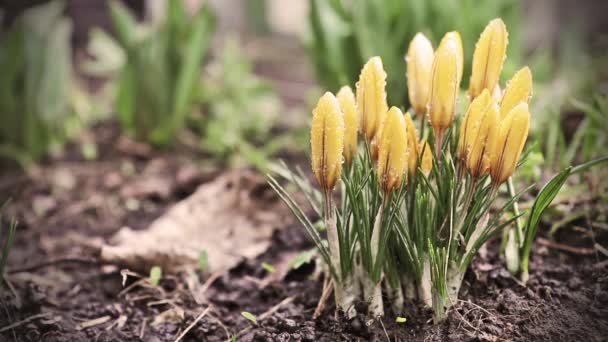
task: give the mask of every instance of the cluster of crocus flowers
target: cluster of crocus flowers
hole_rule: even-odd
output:
[[[386,265],[375,264],[385,259],[378,255],[381,243],[388,243],[387,225],[405,224],[416,228],[423,238],[405,242],[411,232],[401,236],[401,243],[424,244],[408,249],[408,253],[430,253],[431,244],[436,243],[449,258],[454,258],[454,253],[467,253],[482,238],[476,227],[482,212],[474,213],[466,220],[468,210],[481,210],[479,206],[469,206],[476,195],[475,187],[491,185],[490,204],[497,188],[511,176],[516,168],[528,135],[530,116],[528,104],[532,91],[532,76],[527,66],[517,72],[501,91],[499,80],[506,54],[508,33],[501,19],[491,21],[481,34],[474,53],[470,87],[467,92],[469,104],[463,117],[458,119],[457,112],[464,62],[462,41],[459,32],[448,32],[442,38],[436,50],[422,33],[418,33],[411,42],[406,55],[408,90],[412,108],[407,111],[387,104],[386,82],[387,76],[380,57],[372,57],[362,68],[355,92],[348,86],[342,87],[335,96],[328,91],[321,97],[313,111],[311,134],[311,161],[313,173],[324,194],[324,212],[331,265],[339,280],[334,283],[336,302],[343,311],[352,312],[352,298],[347,297],[353,276],[346,267],[341,268],[341,258],[360,253],[371,256],[371,262],[363,262],[368,281],[363,283],[363,293],[370,294],[370,313],[377,316],[382,314],[382,293],[380,283]],[[446,222],[443,208],[459,209],[457,221],[450,221],[450,229],[460,233],[449,236],[447,246],[441,246],[447,238],[436,240],[442,227],[430,227],[435,222]],[[342,204],[354,206],[340,214],[333,206],[331,192],[342,178]],[[450,286],[462,281],[462,267],[451,268],[455,262],[448,267],[434,268],[434,272],[445,271]],[[346,224],[340,229],[361,229],[355,238],[368,239],[355,248],[352,241],[343,244],[339,240],[352,235],[337,229],[340,224]],[[468,185],[464,191],[446,196],[436,195],[458,182]],[[416,283],[421,284],[429,281],[429,260],[427,256],[424,270],[416,273]],[[374,205],[366,206],[354,201],[368,202],[372,197]],[[394,219],[398,212],[406,212],[399,221]],[[433,130],[424,130],[427,120]],[[369,219],[373,214],[377,213],[372,226]],[[482,213],[488,216],[489,203]],[[451,165],[457,165],[457,172],[452,172]],[[427,215],[435,218],[427,220],[420,217]],[[408,196],[403,202],[399,196]]]
[[[500,185],[513,173],[527,137],[529,125],[529,113],[527,104],[531,96],[532,80],[530,70],[526,67],[515,74],[501,95],[499,81],[506,54],[508,35],[506,28],[501,19],[493,19],[481,33],[474,52],[468,97],[471,102],[460,127],[459,144],[457,154],[462,166],[473,178],[478,179],[490,173],[494,186]],[[406,58],[408,68],[407,75],[411,105],[420,118],[425,112],[434,131],[436,152],[441,153],[443,140],[447,130],[453,123],[456,112],[463,67],[463,50],[460,35],[456,32],[448,32],[442,39],[434,52],[429,40],[421,33],[417,34],[410,44]]]
[[[474,54],[470,86],[468,94],[471,103],[464,118],[460,133],[458,156],[462,164],[473,178],[478,179],[489,173],[494,187],[496,188],[510,177],[515,169],[528,135],[530,116],[528,105],[532,92],[532,77],[529,68],[525,67],[516,73],[508,83],[502,95],[500,91],[499,80],[506,54],[508,32],[501,19],[493,19],[479,37]]]
[[[427,175],[432,167],[432,151],[425,141],[419,140],[416,127],[409,112],[404,114],[398,107],[388,108],[386,98],[386,75],[380,57],[372,57],[362,69],[355,95],[349,86],[342,87],[335,96],[328,91],[319,100],[314,110],[311,128],[311,155],[313,172],[320,186],[326,191],[331,191],[342,173],[341,155],[346,166],[350,166],[357,156],[358,140],[359,131],[370,148],[376,165],[379,181],[385,191],[389,192],[400,186],[404,176],[413,177],[417,171],[419,157],[423,161],[420,166]]]

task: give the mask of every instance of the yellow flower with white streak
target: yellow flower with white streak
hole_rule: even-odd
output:
[[[388,110],[386,90],[385,91],[387,74],[384,70],[381,58],[376,56],[369,59],[362,69],[356,89],[356,96],[358,116],[361,121],[361,131],[368,140],[371,141],[379,127],[385,114]]]
[[[506,56],[506,50],[508,42],[508,34],[504,22],[499,18],[493,20],[489,23],[481,34],[475,48],[472,63],[472,70],[468,95],[471,100],[480,95],[484,88],[493,92],[499,81],[500,76]]]
[[[349,86],[345,86],[340,89],[336,96],[343,114],[345,127],[344,146],[343,154],[347,165],[351,165],[352,162],[357,152],[357,133],[359,125],[356,109],[355,97],[352,90]]]
[[[403,113],[396,107],[392,107],[387,114],[384,130],[379,143],[379,147],[377,167],[378,179],[383,190],[386,194],[399,187],[405,173],[407,165],[407,145],[406,126]]]
[[[341,175],[345,128],[343,115],[338,101],[332,93],[326,92],[319,100],[313,112],[311,131],[311,148],[312,170],[320,186],[327,192],[331,191]]]

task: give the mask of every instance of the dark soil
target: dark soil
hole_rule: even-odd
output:
[[[212,178],[214,174],[200,170],[205,156],[182,149],[156,151],[120,138],[114,125],[105,124],[93,129],[93,135],[99,146],[99,155],[96,161],[84,161],[75,146],[70,146],[64,156],[46,161],[34,174],[26,176],[10,168],[0,172],[0,200],[12,198],[5,213],[20,221],[17,239],[9,261],[9,279],[15,288],[19,300],[9,291],[3,292],[0,313],[0,341],[172,341],[208,307],[212,307],[186,335],[184,341],[223,341],[236,334],[239,341],[385,341],[506,340],[529,341],[606,341],[608,337],[608,262],[596,256],[562,252],[551,246],[536,245],[531,264],[531,276],[527,287],[522,286],[505,269],[497,257],[498,241],[494,240],[476,260],[466,276],[459,301],[443,323],[433,325],[431,312],[419,303],[407,303],[405,312],[398,315],[407,318],[406,323],[396,323],[392,312],[380,323],[369,325],[366,316],[351,321],[335,320],[331,300],[322,316],[315,321],[311,317],[321,294],[322,280],[313,280],[314,265],[306,265],[287,273],[284,279],[268,283],[263,280],[272,278],[261,264],[281,265],[296,252],[313,248],[303,230],[294,224],[274,234],[272,247],[254,260],[245,260],[229,272],[218,276],[206,292],[207,301],[197,303],[184,274],[166,275],[158,288],[140,287],[124,290],[119,265],[102,265],[97,262],[98,246],[122,226],[143,229],[170,206],[189,195],[200,184]],[[566,226],[557,237],[556,243],[588,248],[593,242]],[[258,325],[253,324],[241,315],[244,310],[258,316]],[[203,284],[212,275],[198,273],[193,277]],[[595,241],[605,245],[607,241],[605,234],[595,236]],[[87,328],[81,325],[99,318],[101,323]],[[126,287],[137,279],[129,276]]]

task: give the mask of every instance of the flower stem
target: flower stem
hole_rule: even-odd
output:
[[[382,273],[380,279],[376,282],[369,277],[368,287],[372,287],[370,292],[365,294],[370,296],[368,302],[369,304],[368,313],[374,317],[382,317],[384,314],[381,285]],[[386,194],[383,203],[378,212],[375,220],[370,243],[371,247],[371,254],[372,258],[371,263],[372,267],[372,271],[375,266],[379,247],[383,216],[384,210],[388,203],[388,194]]]
[[[356,315],[354,304],[355,299],[353,296],[353,284],[352,277],[348,277],[349,279],[341,274],[340,248],[336,221],[336,217],[333,214],[333,206],[331,193],[326,191],[324,199],[325,201],[324,212],[324,216],[327,232],[327,236],[330,253],[331,265],[338,279],[335,279],[334,284],[334,293],[336,305],[336,310],[340,309],[350,318]]]

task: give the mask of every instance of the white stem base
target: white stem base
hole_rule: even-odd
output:
[[[402,313],[404,306],[404,297],[402,288],[400,283],[397,288],[393,288],[387,283],[386,289],[387,288],[388,299],[391,304],[391,309],[395,315],[399,315]]]
[[[357,291],[354,289],[356,288],[354,278],[351,276],[344,278],[341,284],[335,284],[335,298],[337,307],[342,311],[347,319],[351,319],[355,317],[357,313],[355,305],[358,295]]]
[[[432,307],[433,304],[432,287],[431,277],[430,262],[428,258],[424,261],[423,270],[420,282],[418,289],[418,297],[427,307]]]
[[[505,260],[507,268],[511,274],[516,274],[519,270],[520,261],[518,244],[517,243],[514,229],[509,229],[507,234],[507,242],[505,248]]]
[[[447,275],[446,282],[448,297],[448,302],[444,304],[446,304],[446,309],[450,308],[453,305],[458,301],[458,295],[464,276],[464,272],[460,272],[457,266],[453,265],[449,266]]]

